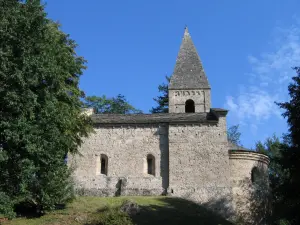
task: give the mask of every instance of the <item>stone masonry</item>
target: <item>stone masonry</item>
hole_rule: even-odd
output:
[[[77,193],[84,195],[111,196],[128,195],[168,195],[186,198],[200,203],[220,213],[229,219],[244,217],[245,213],[252,212],[254,205],[257,186],[261,186],[268,191],[267,171],[269,159],[264,155],[246,150],[227,141],[227,132],[226,120],[227,110],[215,108],[211,108],[210,87],[200,59],[187,29],[186,29],[176,62],[175,69],[170,81],[169,90],[169,113],[163,114],[135,114],[128,115],[94,114],[92,109],[86,109],[84,113],[92,118],[95,132],[85,139],[80,149],[80,155],[69,156],[68,164],[74,169]],[[247,220],[254,225],[255,215],[251,215]],[[262,184],[258,182],[263,180]]]

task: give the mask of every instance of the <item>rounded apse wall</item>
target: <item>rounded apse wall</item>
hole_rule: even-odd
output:
[[[233,185],[237,183],[239,181],[249,181],[253,180],[253,176],[252,172],[255,171],[256,175],[259,174],[267,176],[269,161],[270,163],[269,157],[263,154],[252,151],[240,150],[230,150],[229,153],[230,165],[230,169],[231,179],[233,183]]]
[[[258,153],[253,151],[241,150],[229,150],[230,173],[231,183],[232,188],[233,206],[234,210],[236,213],[236,218],[241,219],[242,217],[242,223],[257,224],[264,224],[263,220],[267,218],[270,208],[270,195],[268,175],[268,167],[270,160],[266,155]]]

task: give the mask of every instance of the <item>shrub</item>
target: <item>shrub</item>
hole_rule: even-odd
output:
[[[12,201],[11,200],[5,193],[1,192],[0,193],[0,214],[1,214],[6,217],[10,219],[14,218],[15,216],[15,214]]]
[[[125,200],[121,206],[120,210],[125,213],[126,213],[130,216],[135,215],[140,212],[140,209],[137,203],[131,200],[126,200],[126,202]]]
[[[117,208],[114,209],[107,209],[107,210],[97,214],[97,215],[92,216],[94,217],[90,223],[87,224],[89,225],[133,225],[133,223],[128,214],[125,213],[121,211]]]

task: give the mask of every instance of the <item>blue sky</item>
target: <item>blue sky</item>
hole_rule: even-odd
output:
[[[82,77],[80,87],[89,95],[105,95],[109,97],[115,96],[119,93],[125,95],[131,104],[147,113],[154,104],[153,97],[158,95],[157,86],[165,81],[165,75],[172,75],[185,26],[188,25],[191,35],[202,61],[212,89],[212,106],[225,108],[229,110],[228,119],[228,126],[239,124],[242,134],[241,141],[244,146],[249,148],[254,147],[256,141],[265,139],[275,133],[280,135],[287,130],[286,120],[282,118],[280,109],[273,102],[288,100],[287,87],[291,77],[295,74],[291,67],[300,65],[300,17],[299,12],[300,0],[254,0],[250,1],[230,0],[212,0],[208,1],[196,0],[134,0],[120,1],[88,0],[84,1],[74,0],[48,0],[46,8],[49,17],[62,24],[62,30],[70,35],[79,45],[77,52],[86,59],[88,68]]]

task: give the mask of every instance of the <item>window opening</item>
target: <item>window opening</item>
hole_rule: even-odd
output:
[[[260,183],[258,182],[262,179],[262,175],[260,170],[256,167],[254,167],[251,172],[251,180],[253,184],[255,184]]]
[[[151,175],[155,175],[155,159],[153,155],[148,155],[147,158],[147,173]]]
[[[105,155],[101,155],[100,164],[101,162],[101,174],[103,174],[107,175],[108,157]]]
[[[195,104],[193,100],[190,99],[186,101],[185,106],[185,112],[188,113],[195,113]]]

